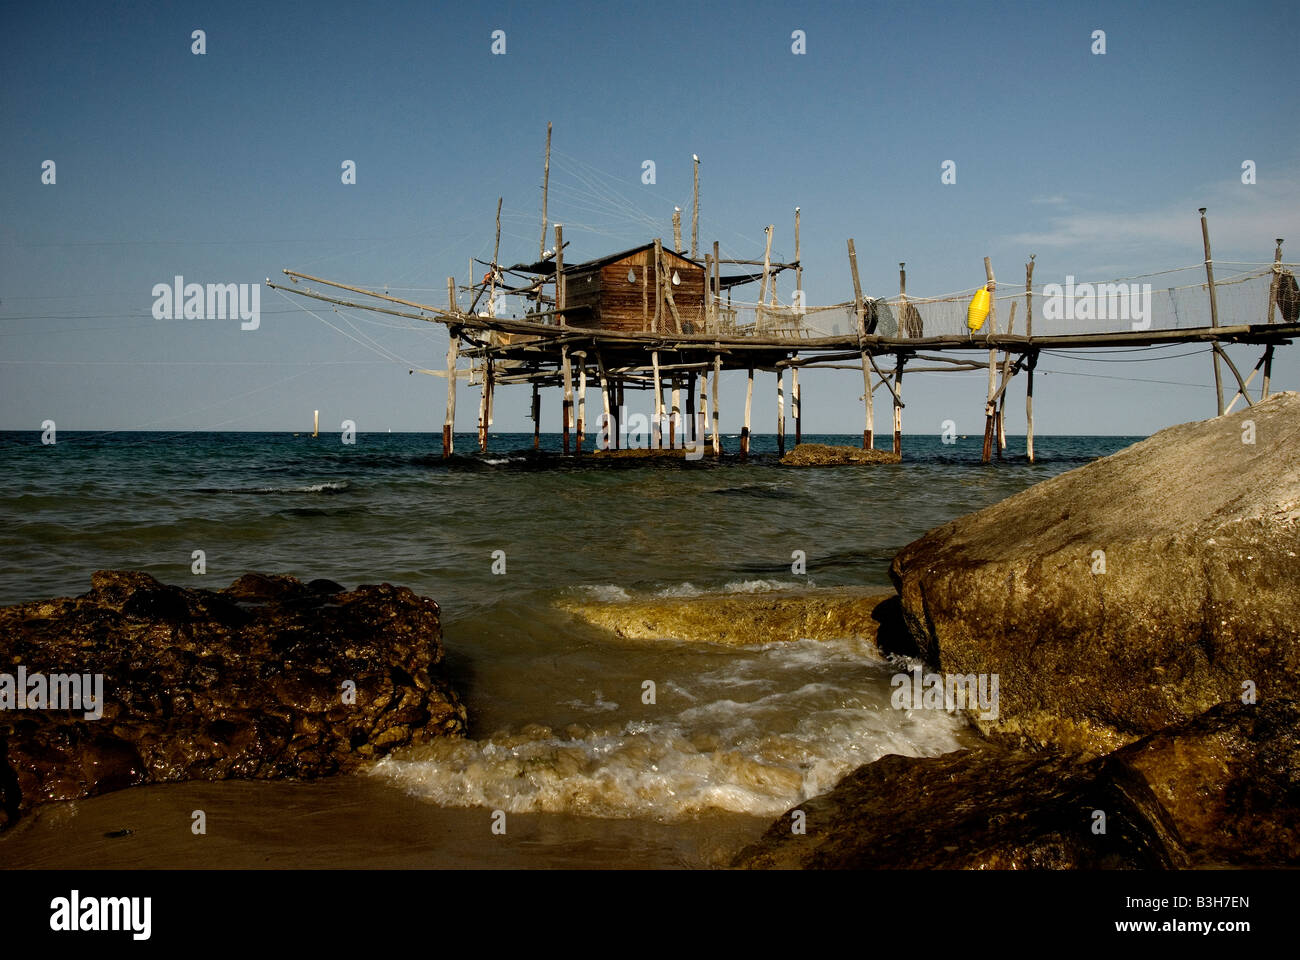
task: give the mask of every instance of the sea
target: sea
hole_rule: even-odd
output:
[[[1036,463],[1025,460],[1023,436],[1009,436],[1004,460],[980,464],[982,436],[904,436],[902,463],[814,468],[781,466],[774,435],[755,435],[747,463],[737,459],[738,437],[724,435],[721,461],[566,459],[558,435],[542,435],[539,453],[530,434],[492,434],[485,454],[469,433],[455,436],[457,455],[444,460],[434,434],[359,434],[348,444],[339,434],[60,432],[52,445],[31,431],[0,433],[0,605],[84,593],[97,569],[139,569],[173,585],[219,589],[248,571],[332,579],[347,587],[388,581],[431,597],[441,605],[448,674],[469,708],[468,738],[393,755],[328,784],[199,784],[136,788],[48,812],[0,842],[0,857],[27,866],[59,865],[50,856],[111,866],[179,865],[718,866],[800,801],[829,790],[844,774],[885,754],[938,755],[972,742],[964,721],[942,711],[893,709],[889,678],[905,666],[881,656],[867,636],[777,641],[756,624],[749,642],[728,645],[671,638],[627,640],[572,614],[574,603],[689,602],[703,610],[717,596],[868,587],[890,590],[889,563],[900,548],[932,528],[1129,445],[1141,437],[1036,436]],[[186,811],[195,800],[229,809],[227,843],[200,863],[150,827],[162,810]],[[861,436],[805,435],[805,442],[860,445]],[[48,833],[85,838],[51,854]],[[129,821],[134,846],[102,838]]]

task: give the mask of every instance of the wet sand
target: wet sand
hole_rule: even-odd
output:
[[[586,818],[560,814],[507,814],[505,835],[492,834],[492,811],[480,808],[443,808],[408,796],[366,776],[344,776],[316,782],[194,782],[134,788],[83,800],[45,805],[0,837],[0,867],[11,869],[411,869],[608,868],[647,869],[721,867],[768,827],[770,819],[730,813],[674,823]],[[192,833],[194,810],[206,813],[206,835]]]

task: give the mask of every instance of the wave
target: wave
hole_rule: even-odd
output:
[[[559,728],[534,724],[499,732],[481,740],[446,740],[382,759],[368,772],[409,793],[444,806],[478,806],[518,813],[560,812],[593,817],[680,820],[719,810],[772,818],[805,799],[827,791],[850,770],[890,753],[929,757],[963,747],[964,720],[938,710],[894,710],[890,703],[889,669],[861,643],[800,641],[767,645],[750,656],[694,678],[690,696],[679,696],[670,682],[657,689],[659,705],[633,704],[622,711],[644,716],[600,721],[592,714],[620,709],[595,689],[592,701],[572,700],[575,722]]]
[[[269,494],[301,494],[305,493],[329,495],[341,493],[351,489],[351,485],[347,480],[324,482],[302,486],[238,487],[201,487],[194,490],[199,493],[218,494],[262,495]]]

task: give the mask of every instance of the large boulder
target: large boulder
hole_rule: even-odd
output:
[[[1086,760],[1049,751],[1023,752],[1002,742],[932,758],[888,756],[855,770],[827,794],[801,802],[803,833],[795,833],[793,811],[775,821],[763,837],[736,856],[736,867],[763,868],[1173,868],[1191,866],[1293,866],[1300,861],[1300,703],[1279,699],[1257,705],[1223,704],[1190,721],[1145,737],[1107,756]]]
[[[909,638],[901,645],[946,674],[998,674],[1001,699],[996,719],[971,716],[989,734],[1007,734],[1023,743],[1100,754],[1221,704],[1292,696],[1300,660],[1300,394],[1285,392],[1230,416],[1172,427],[1126,449],[931,531],[897,554],[891,568]]]
[[[342,771],[402,746],[465,733],[467,712],[443,675],[439,609],[436,602],[390,584],[362,586],[350,592],[329,581],[302,582],[287,576],[244,575],[223,591],[170,587],[141,572],[98,572],[84,596],[0,608],[0,824],[41,802],[76,798],[138,784],[193,779],[316,777]],[[92,688],[94,675],[103,675],[100,703],[70,712],[33,700],[32,676],[76,673]],[[27,709],[15,709],[14,695],[20,668],[28,677]]]

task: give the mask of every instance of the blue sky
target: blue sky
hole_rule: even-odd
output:
[[[852,297],[844,240],[853,235],[868,295],[895,294],[898,261],[907,261],[909,294],[938,294],[979,284],[987,254],[1003,280],[1021,280],[1028,253],[1037,254],[1036,281],[1129,276],[1201,261],[1197,206],[1209,206],[1216,261],[1268,261],[1274,237],[1289,237],[1287,260],[1300,259],[1300,139],[1296,131],[1295,7],[1284,2],[1253,4],[625,4],[87,4],[7,6],[0,35],[0,116],[0,429],[35,429],[48,418],[64,429],[303,429],[319,407],[324,426],[355,419],[360,430],[440,430],[444,381],[406,371],[441,364],[447,338],[441,329],[358,323],[386,354],[339,333],[265,289],[260,330],[240,331],[237,321],[153,319],[151,288],[179,274],[198,282],[257,282],[288,267],[442,304],[448,274],[465,280],[468,256],[490,256],[496,198],[504,196],[502,261],[534,258],[540,233],[540,180],[546,121],[555,123],[549,219],[564,223],[570,262],[670,235],[673,204],[689,213],[692,152],[702,156],[701,239],[736,257],[761,256],[764,225],[776,223],[775,252],[791,257],[793,207],[802,207],[806,297],[815,304]],[[1105,364],[1044,357],[1035,410],[1038,432],[1142,434],[1214,411],[1209,358],[1201,355],[1161,363]],[[934,433],[951,417],[963,433],[981,430],[984,377],[920,375],[909,378],[905,431]],[[808,432],[861,430],[860,375],[830,371],[804,378]],[[499,391],[496,430],[527,430],[525,388]],[[1300,389],[1300,358],[1283,347],[1274,366],[1275,388]],[[724,427],[739,416],[744,375],[724,377]],[[1011,387],[1009,432],[1022,432],[1023,379]],[[756,397],[756,430],[770,430],[771,383]],[[460,430],[473,430],[474,391],[462,386]],[[559,428],[559,397],[545,401],[543,430]],[[957,163],[957,184],[940,184],[941,162]],[[490,54],[492,31],[506,31],[506,55]],[[340,183],[342,161],[356,161],[357,184]],[[1106,30],[1106,55],[1091,54],[1093,30]],[[807,54],[791,54],[794,29],[806,31]],[[1256,162],[1257,184],[1240,183],[1244,159]],[[641,184],[643,160],[656,161],[657,183]],[[193,29],[206,31],[206,54],[191,53]],[[56,161],[56,184],[41,184],[43,161]],[[1239,367],[1256,356],[1236,348]]]

